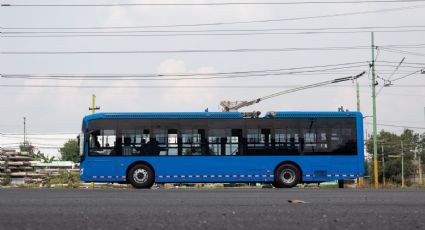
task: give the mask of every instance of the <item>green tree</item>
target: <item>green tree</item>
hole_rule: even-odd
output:
[[[412,164],[413,156],[413,150],[419,146],[421,136],[409,129],[405,129],[401,135],[397,135],[393,133],[387,132],[383,130],[379,133],[377,137],[378,143],[378,158],[379,164],[378,171],[379,181],[382,182],[383,172],[385,170],[385,175],[386,181],[399,184],[401,183],[401,157],[400,157],[402,150],[401,143],[403,143],[404,167],[404,175],[407,183],[407,178],[414,173],[414,165]],[[367,149],[369,153],[373,153],[373,145],[372,140],[369,140],[367,144]],[[382,163],[383,157],[385,162],[385,168],[383,171]],[[373,167],[369,168],[373,174]],[[369,165],[373,165],[372,161]]]
[[[63,160],[72,161],[76,163],[80,161],[79,152],[79,148],[78,143],[76,139],[71,139],[67,141],[61,149],[60,147],[61,160]]]
[[[31,157],[35,160],[46,163],[49,163],[53,161],[54,159],[54,157],[50,157],[47,155],[39,151],[35,152],[36,150],[36,146],[32,145],[30,142],[26,141],[25,143],[21,143],[19,147],[21,152],[28,152]]]
[[[26,141],[21,143],[20,142],[19,149],[20,147],[20,152],[27,152],[31,155],[35,154],[34,153],[35,148],[30,142]]]

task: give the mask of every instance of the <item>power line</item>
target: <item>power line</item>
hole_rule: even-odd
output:
[[[135,28],[159,28],[182,27],[190,27],[211,26],[234,25],[241,24],[264,23],[301,20],[316,19],[347,16],[369,14],[390,12],[408,10],[413,10],[423,8],[425,7],[425,5],[417,5],[415,6],[401,7],[367,11],[362,11],[342,13],[330,14],[313,16],[284,18],[274,19],[255,20],[241,21],[214,22],[210,23],[184,24],[158,25],[132,26],[108,27],[1,27],[1,29],[53,29],[51,30],[58,29],[100,29]]]
[[[399,64],[401,62],[399,61],[388,61],[380,60],[375,63],[389,63],[396,64],[395,66]],[[424,66],[425,64],[425,63],[409,62],[403,61],[403,64],[417,65]],[[405,67],[405,65],[402,66]]]
[[[400,29],[425,28],[425,25],[406,25],[402,26],[372,26],[350,27],[329,27],[307,28],[277,28],[255,29],[208,29],[186,30],[133,30],[127,31],[121,29],[136,29],[138,28],[118,27],[106,27],[98,28],[95,30],[106,29],[119,29],[115,31],[98,31],[92,32],[84,30],[85,31],[19,31],[5,32],[1,33],[4,34],[41,33],[130,33],[134,32],[141,33],[182,33],[221,32],[256,32],[279,31],[312,31],[335,30],[367,30],[370,32],[371,29],[375,30],[380,29]],[[2,28],[7,30],[24,29],[31,29],[42,30],[44,29],[30,28],[15,28],[8,27]],[[54,30],[54,28],[49,28]]]
[[[44,135],[74,135],[79,133],[77,132],[53,132],[49,133],[35,133],[25,134],[27,135],[30,137],[33,136],[42,135],[46,136]],[[23,136],[24,134],[22,133],[1,133],[0,131],[0,135],[2,136],[4,135],[11,136],[18,135]]]
[[[417,56],[425,57],[425,54],[423,53],[414,52],[401,50],[397,49],[389,48],[383,48],[383,50],[388,52],[402,54]]]
[[[141,88],[148,89],[275,89],[282,88],[284,89],[289,88],[293,88],[303,86],[301,85],[232,85],[176,85],[123,85],[119,86],[103,85],[69,85],[47,84],[0,84],[0,88],[68,88],[91,89],[137,89]],[[424,88],[425,85],[413,84],[415,85],[397,85],[391,87],[402,88]],[[335,86],[325,86],[321,87],[338,88],[352,88],[354,85],[339,85]],[[369,88],[369,85],[359,85],[362,87]]]
[[[396,78],[392,80],[392,82],[400,80],[416,74],[420,73],[424,71],[424,69],[421,69],[416,71],[401,77]]]
[[[13,55],[26,55],[43,54],[48,55],[71,54],[153,54],[176,53],[235,53],[258,52],[282,52],[305,51],[333,51],[356,50],[369,49],[369,46],[346,46],[344,47],[307,47],[285,48],[261,48],[253,49],[249,48],[235,49],[199,49],[169,50],[132,50],[90,51],[6,51],[0,52],[0,54]],[[384,47],[407,48],[420,48],[425,47],[425,44],[411,44],[409,45],[388,45],[380,46],[380,48],[388,50],[389,48]]]
[[[408,126],[399,125],[385,124],[378,124],[376,125],[381,126],[393,127],[402,128],[417,129],[425,129],[425,127]],[[371,124],[373,123],[367,122],[364,123]]]
[[[311,66],[293,67],[287,68],[265,69],[257,70],[235,71],[230,71],[210,73],[179,73],[147,74],[132,74],[134,75],[128,74],[121,75],[113,74],[101,74],[100,76],[127,76],[148,77],[153,77],[176,76],[187,76],[206,75],[208,76],[213,75],[217,75],[240,74],[246,74],[255,73],[272,72],[283,71],[296,70],[313,69],[331,67],[341,67],[339,66],[348,67],[356,67],[360,64],[366,64],[366,61],[358,61],[356,62],[350,62],[334,64],[319,65]],[[85,77],[86,75],[71,75],[74,76],[81,76]],[[43,75],[34,75],[37,76],[45,76]],[[98,76],[100,75],[90,75],[93,76]],[[60,76],[59,74],[55,76]],[[27,74],[22,74],[25,75]]]
[[[260,72],[261,71],[243,72],[213,73],[210,74],[206,73],[200,73],[198,77],[196,73],[167,74],[163,74],[135,75],[134,74],[128,75],[121,74],[117,75],[104,74],[104,75],[99,74],[93,75],[57,75],[53,74],[49,75],[44,74],[44,75],[16,74],[3,74],[0,76],[4,78],[37,79],[44,79],[67,80],[140,80],[144,81],[173,80],[194,80],[217,79],[225,79],[240,78],[257,77],[291,75],[302,73],[307,73],[324,72],[332,70],[336,70],[359,67],[365,66],[362,63],[361,65],[349,66],[336,67],[324,69],[314,69],[302,70],[287,72],[281,72],[280,70],[276,72],[268,70]],[[179,76],[177,77],[171,78],[168,76]]]
[[[242,49],[230,49],[212,50],[204,49],[182,50],[133,50],[99,51],[4,51],[0,54],[15,55],[22,55],[45,54],[51,55],[66,54],[152,54],[175,53],[235,53],[258,52],[278,52],[301,51],[328,51],[355,50],[368,49],[368,46],[352,46],[350,47],[321,47],[299,48],[280,48],[248,49],[250,48]]]
[[[255,5],[295,5],[318,4],[356,4],[379,3],[406,3],[423,2],[423,0],[364,0],[360,1],[309,1],[291,2],[293,1],[285,2],[221,2],[199,3],[121,3],[99,4],[10,4],[6,3],[1,5],[7,7],[114,7],[121,6],[119,7],[138,6],[222,6]]]
[[[2,37],[9,38],[54,38],[77,37],[174,37],[197,36],[249,36],[272,35],[304,35],[327,34],[342,34],[365,33],[371,33],[367,30],[363,30],[361,31],[314,31],[292,32],[254,32],[244,33],[242,32],[234,33],[171,33],[146,34],[146,33],[139,34],[138,31],[127,32],[127,34],[122,34],[119,32],[83,32],[71,32],[71,34],[59,34],[63,32],[56,32],[56,34],[51,34],[48,32],[42,32],[48,35],[8,35],[14,33],[3,32]],[[407,30],[379,30],[374,32],[381,33],[394,33],[421,32],[425,32],[425,29],[411,29]],[[136,34],[132,33],[135,32]]]

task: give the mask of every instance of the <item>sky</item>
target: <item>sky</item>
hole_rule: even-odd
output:
[[[26,128],[30,141],[50,155],[57,155],[57,147],[80,132],[82,118],[90,113],[91,97],[96,94],[96,103],[102,112],[205,111],[220,111],[219,104],[221,100],[249,100],[296,87],[356,75],[366,70],[366,75],[359,78],[361,111],[364,115],[366,133],[371,134],[372,111],[371,30],[374,34],[377,83],[377,111],[378,129],[398,133],[409,127],[420,133],[425,132],[425,74],[420,74],[425,67],[425,1],[349,4],[281,4],[301,2],[280,0],[188,1],[89,1],[5,0],[1,3],[13,5],[0,7],[0,23],[2,35],[0,39],[0,147],[14,146],[21,140],[23,131],[23,116],[27,119]],[[336,111],[341,106],[351,111],[356,111],[356,90],[354,81],[305,90],[273,98],[240,110],[247,111],[259,110],[264,114],[268,111]],[[114,4],[119,3],[141,3],[146,5],[106,6],[27,6],[33,4]],[[221,3],[259,3],[263,4],[197,5],[172,5],[184,3]],[[95,79],[93,75],[122,75],[118,78],[105,80]],[[53,79],[59,75],[68,75],[67,79]],[[43,79],[27,78],[46,74]],[[123,76],[139,76],[129,80]],[[169,5],[148,5],[152,3]]]

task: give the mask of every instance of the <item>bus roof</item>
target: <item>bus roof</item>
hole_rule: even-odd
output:
[[[84,121],[94,120],[99,119],[217,119],[244,118],[244,112],[147,112],[109,113],[105,113],[99,113],[88,115],[84,117]],[[273,118],[282,118],[309,117],[313,118],[317,117],[357,117],[363,115],[359,112],[326,112],[322,111],[318,112],[296,111],[281,111],[277,112],[269,112],[262,118],[266,119]]]

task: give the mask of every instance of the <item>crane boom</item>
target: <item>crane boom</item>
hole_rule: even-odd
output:
[[[221,101],[220,104],[222,108],[222,111],[227,112],[232,111],[236,111],[241,108],[249,106],[260,102],[261,101],[286,94],[295,92],[303,90],[317,87],[346,81],[353,80],[359,78],[365,74],[365,70],[363,72],[357,75],[348,77],[338,78],[331,80],[326,81],[312,84],[298,87],[278,92],[262,97],[253,100],[247,101]]]

